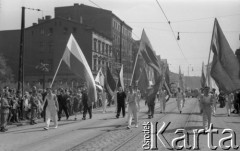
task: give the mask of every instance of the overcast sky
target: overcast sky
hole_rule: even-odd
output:
[[[185,75],[188,75],[188,67],[190,67],[189,74],[192,75],[200,75],[202,62],[207,63],[214,20],[215,16],[217,18],[222,29],[234,53],[240,46],[239,36],[240,32],[240,0],[158,0],[173,28],[175,36],[177,36],[177,32],[180,32],[180,41],[178,41],[183,53],[182,54],[167,22],[160,8],[155,0],[0,0],[0,30],[20,29],[21,19],[21,6],[40,9],[44,12],[39,12],[28,10],[26,10],[26,27],[31,26],[33,22],[37,22],[37,19],[46,15],[54,15],[54,7],[65,6],[70,6],[75,3],[84,4],[105,9],[111,10],[114,14],[118,16],[133,28],[133,37],[136,41],[140,39],[142,30],[144,28],[156,53],[167,60],[170,65],[170,71],[178,72],[178,66],[180,66]],[[98,5],[97,7],[94,3]]]

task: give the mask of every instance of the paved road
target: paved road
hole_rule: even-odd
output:
[[[192,138],[193,134],[192,130],[195,129],[202,128],[202,117],[198,113],[198,107],[196,99],[187,99],[185,106],[182,114],[179,114],[176,107],[176,103],[175,99],[170,99],[167,103],[167,114],[159,114],[159,102],[156,106],[156,113],[153,119],[149,120],[146,114],[148,108],[144,105],[144,101],[142,101],[139,116],[139,127],[128,130],[126,128],[127,124],[126,122],[127,118],[123,118],[115,119],[115,111],[114,107],[108,108],[108,112],[104,115],[99,109],[94,111],[93,119],[87,119],[86,121],[80,120],[82,115],[78,115],[78,121],[70,120],[74,118],[72,117],[67,121],[60,121],[58,129],[51,129],[47,131],[43,131],[44,123],[41,123],[33,126],[29,125],[12,128],[6,133],[0,133],[0,150],[33,151],[63,151],[67,150],[72,151],[95,151],[100,150],[109,151],[116,150],[129,151],[142,150],[143,138],[142,128],[141,124],[148,121],[159,122],[159,129],[163,122],[171,122],[171,123],[164,133],[165,138],[171,143],[171,141],[178,136],[182,136],[174,133],[177,129],[182,128],[186,129],[189,134],[189,143],[193,144]],[[215,134],[214,137],[213,144],[218,146],[218,142],[222,137],[230,135],[222,135],[221,132],[224,128],[232,128],[236,133],[237,142],[240,146],[240,118],[237,114],[227,118],[225,109],[218,108],[217,114],[213,119],[214,128],[218,128],[220,131],[219,135]],[[202,135],[199,139],[199,144],[200,150],[208,151],[207,144],[207,135]],[[160,141],[158,141],[158,150],[169,150],[164,148]],[[219,147],[218,150],[222,150]]]

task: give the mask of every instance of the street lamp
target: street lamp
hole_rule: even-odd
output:
[[[43,63],[41,61],[40,65],[38,65],[37,64],[36,69],[38,69],[42,72],[43,78],[43,91],[45,88],[45,73],[48,72],[49,72],[49,64]]]

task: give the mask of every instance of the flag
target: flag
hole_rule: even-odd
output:
[[[220,90],[222,90],[227,93],[233,92],[234,91],[238,89],[240,89],[240,85],[239,72],[240,68],[239,63],[230,46],[225,36],[224,35],[222,30],[217,20],[218,19],[215,19],[211,44],[211,50],[212,50],[214,54],[212,64],[211,71],[210,73],[212,77],[215,81]]]
[[[100,68],[98,72],[96,77],[95,78],[95,82],[99,85],[104,86],[104,75],[102,71],[102,68]]]
[[[206,78],[204,72],[204,61],[202,64],[202,73],[200,81],[201,79],[200,83],[201,81],[201,86],[203,89],[206,85]]]
[[[207,69],[203,70],[206,72],[206,84],[209,88],[210,86],[210,90],[211,89],[215,88],[217,93],[219,93],[218,88],[214,80],[211,76],[210,74],[212,63],[210,63],[204,67]]]
[[[144,67],[141,71],[141,73],[137,84],[138,86],[138,90],[139,88],[140,92],[145,93],[147,86],[148,88],[149,81],[146,70]]]
[[[124,85],[123,72],[123,65],[122,65],[119,73],[118,86],[118,87],[122,87],[123,91],[124,89]]]
[[[142,68],[144,68],[143,65],[144,67],[143,60],[138,52],[137,54],[134,65],[133,72],[131,80],[130,85],[135,85],[135,84],[139,82],[137,81],[141,78],[140,77],[142,71]]]
[[[88,93],[89,102],[88,103],[89,105],[97,100],[97,97],[96,88],[93,76],[91,70],[83,53],[77,42],[72,34],[71,34],[64,52],[62,59],[67,65],[71,71],[86,82],[87,89]]]
[[[157,57],[156,56],[153,51],[153,49],[149,40],[144,30],[143,30],[140,43],[139,52],[143,58],[146,64],[152,68],[160,74],[158,75],[161,75],[160,70],[160,68]]]
[[[151,81],[155,81],[155,83],[151,88],[147,90],[147,96],[146,100],[150,103],[153,103],[154,99],[155,98],[158,91],[161,83],[162,81],[162,75],[160,70],[160,66],[159,65],[158,60],[154,52],[150,42],[144,30],[143,30],[142,34],[139,48],[138,52],[142,57],[145,62],[153,71],[154,75],[154,79]]]
[[[179,67],[179,86],[182,91],[184,91],[183,77],[183,74],[182,76],[180,65]]]
[[[116,83],[112,75],[108,66],[107,67],[107,71],[105,81],[105,87],[107,92],[112,96],[114,96],[114,92],[116,88]]]

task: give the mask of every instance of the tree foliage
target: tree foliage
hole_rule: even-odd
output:
[[[13,81],[13,76],[11,68],[7,65],[7,61],[3,55],[1,53],[0,56],[0,82],[3,83],[7,83]]]

